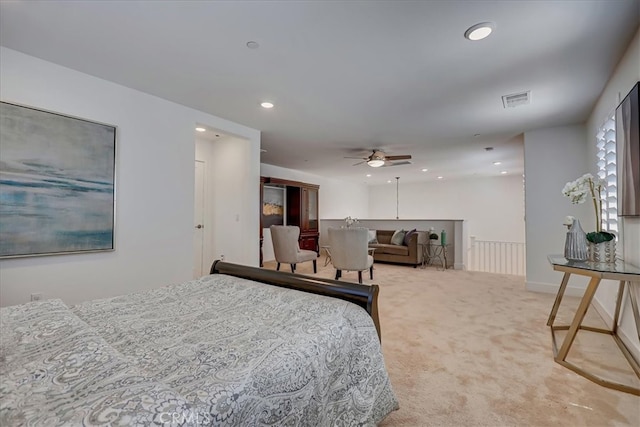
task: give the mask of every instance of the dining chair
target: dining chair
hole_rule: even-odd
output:
[[[368,269],[370,273],[370,278],[373,279],[373,258],[369,253],[368,245],[369,237],[368,229],[363,227],[349,228],[330,228],[328,230],[328,239],[331,252],[331,259],[336,271],[335,281],[342,277],[342,271],[358,271],[358,282],[362,284],[362,272]]]
[[[317,261],[318,255],[315,251],[300,249],[299,244],[300,228],[297,226],[272,225],[270,228],[275,257],[277,264],[277,270],[279,270],[281,262],[290,264],[292,273],[295,273],[297,263],[312,261],[314,274],[317,273]]]

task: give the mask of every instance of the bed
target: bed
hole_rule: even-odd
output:
[[[381,354],[379,322],[377,316],[377,287],[314,278],[215,261],[209,275],[193,281],[113,298],[85,302],[70,308],[58,299],[2,308],[0,322],[0,425],[201,425],[228,426],[374,426],[398,407]]]

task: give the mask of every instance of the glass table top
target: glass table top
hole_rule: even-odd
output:
[[[570,267],[586,270],[607,273],[629,274],[636,275],[640,275],[640,269],[621,260],[617,260],[616,263],[599,263],[587,261],[578,261],[568,260],[561,255],[549,255],[548,258],[549,262],[554,265]]]

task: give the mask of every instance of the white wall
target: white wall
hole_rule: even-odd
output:
[[[525,133],[525,182],[526,236],[526,288],[533,291],[556,292],[562,278],[562,273],[553,271],[547,259],[549,254],[563,254],[567,229],[562,224],[566,215],[577,217],[586,233],[595,230],[595,214],[591,204],[573,205],[569,199],[562,194],[562,189],[567,182],[572,181],[591,170],[591,162],[587,154],[587,140],[584,125],[574,125],[535,130]],[[579,277],[572,278],[569,284],[568,294],[573,294],[579,289],[583,289],[586,281]]]
[[[537,291],[556,292],[562,277],[562,273],[552,271],[546,259],[547,255],[553,253],[562,254],[565,235],[560,225],[565,215],[572,215],[580,219],[584,230],[588,232],[595,230],[595,215],[592,206],[587,203],[573,206],[560,192],[565,183],[588,172],[597,173],[595,138],[597,129],[617,106],[619,102],[640,78],[640,30],[635,36],[628,49],[603,91],[586,124],[537,130],[525,133],[526,232],[527,250],[527,289]],[[620,222],[623,244],[617,248],[618,255],[630,263],[640,267],[640,218],[622,218]],[[610,324],[614,311],[618,285],[611,281],[602,281],[594,300],[594,305],[603,318]],[[627,297],[623,308],[620,334],[636,358],[640,358],[640,344],[636,333],[630,304]],[[573,275],[566,294],[582,295],[582,290],[587,282],[585,278]],[[634,285],[635,293],[639,293],[638,286]]]
[[[603,91],[587,122],[587,135],[590,142],[589,147],[590,171],[597,173],[595,138],[596,132],[608,115],[612,112],[640,78],[640,29],[634,38]],[[640,217],[620,217],[619,222],[622,244],[617,246],[617,255],[635,266],[640,267]],[[613,319],[617,294],[617,282],[603,281],[596,294],[594,302],[600,313],[606,319]],[[635,357],[640,360],[640,344],[635,329],[631,306],[627,296],[623,308],[620,333],[630,348],[635,349]],[[640,301],[640,285],[634,285],[634,290]]]
[[[474,235],[480,240],[524,242],[525,233],[524,218],[524,192],[522,175],[506,175],[505,176],[417,183],[399,183],[398,200],[400,219],[464,219],[469,236]],[[389,184],[369,187],[369,218],[378,219],[396,219],[396,182]]]
[[[258,242],[259,185],[259,131],[48,62],[5,48],[0,48],[0,97],[5,101],[14,102],[110,124],[117,126],[116,215],[116,250],[112,252],[0,260],[0,305],[12,305],[28,301],[31,293],[42,293],[45,298],[61,298],[69,304],[96,298],[117,295],[191,279],[193,262],[193,248],[195,125],[199,123],[249,139],[250,147],[243,155],[235,173],[227,178],[229,182],[239,182],[233,197],[242,200],[240,224],[231,224],[240,231],[232,241],[240,262],[254,265],[258,264]]]
[[[324,219],[351,217],[364,218],[368,216],[368,201],[369,193],[366,184],[349,183],[303,172],[262,163],[260,166],[261,170],[261,176],[292,180],[319,185],[319,213],[320,223]],[[274,260],[273,248],[269,230],[265,229],[263,233],[263,257],[264,261]]]

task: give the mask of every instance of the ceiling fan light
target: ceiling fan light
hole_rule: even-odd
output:
[[[368,159],[367,164],[371,167],[380,167],[384,165],[385,161],[381,159],[374,159],[376,158],[369,160]]]

